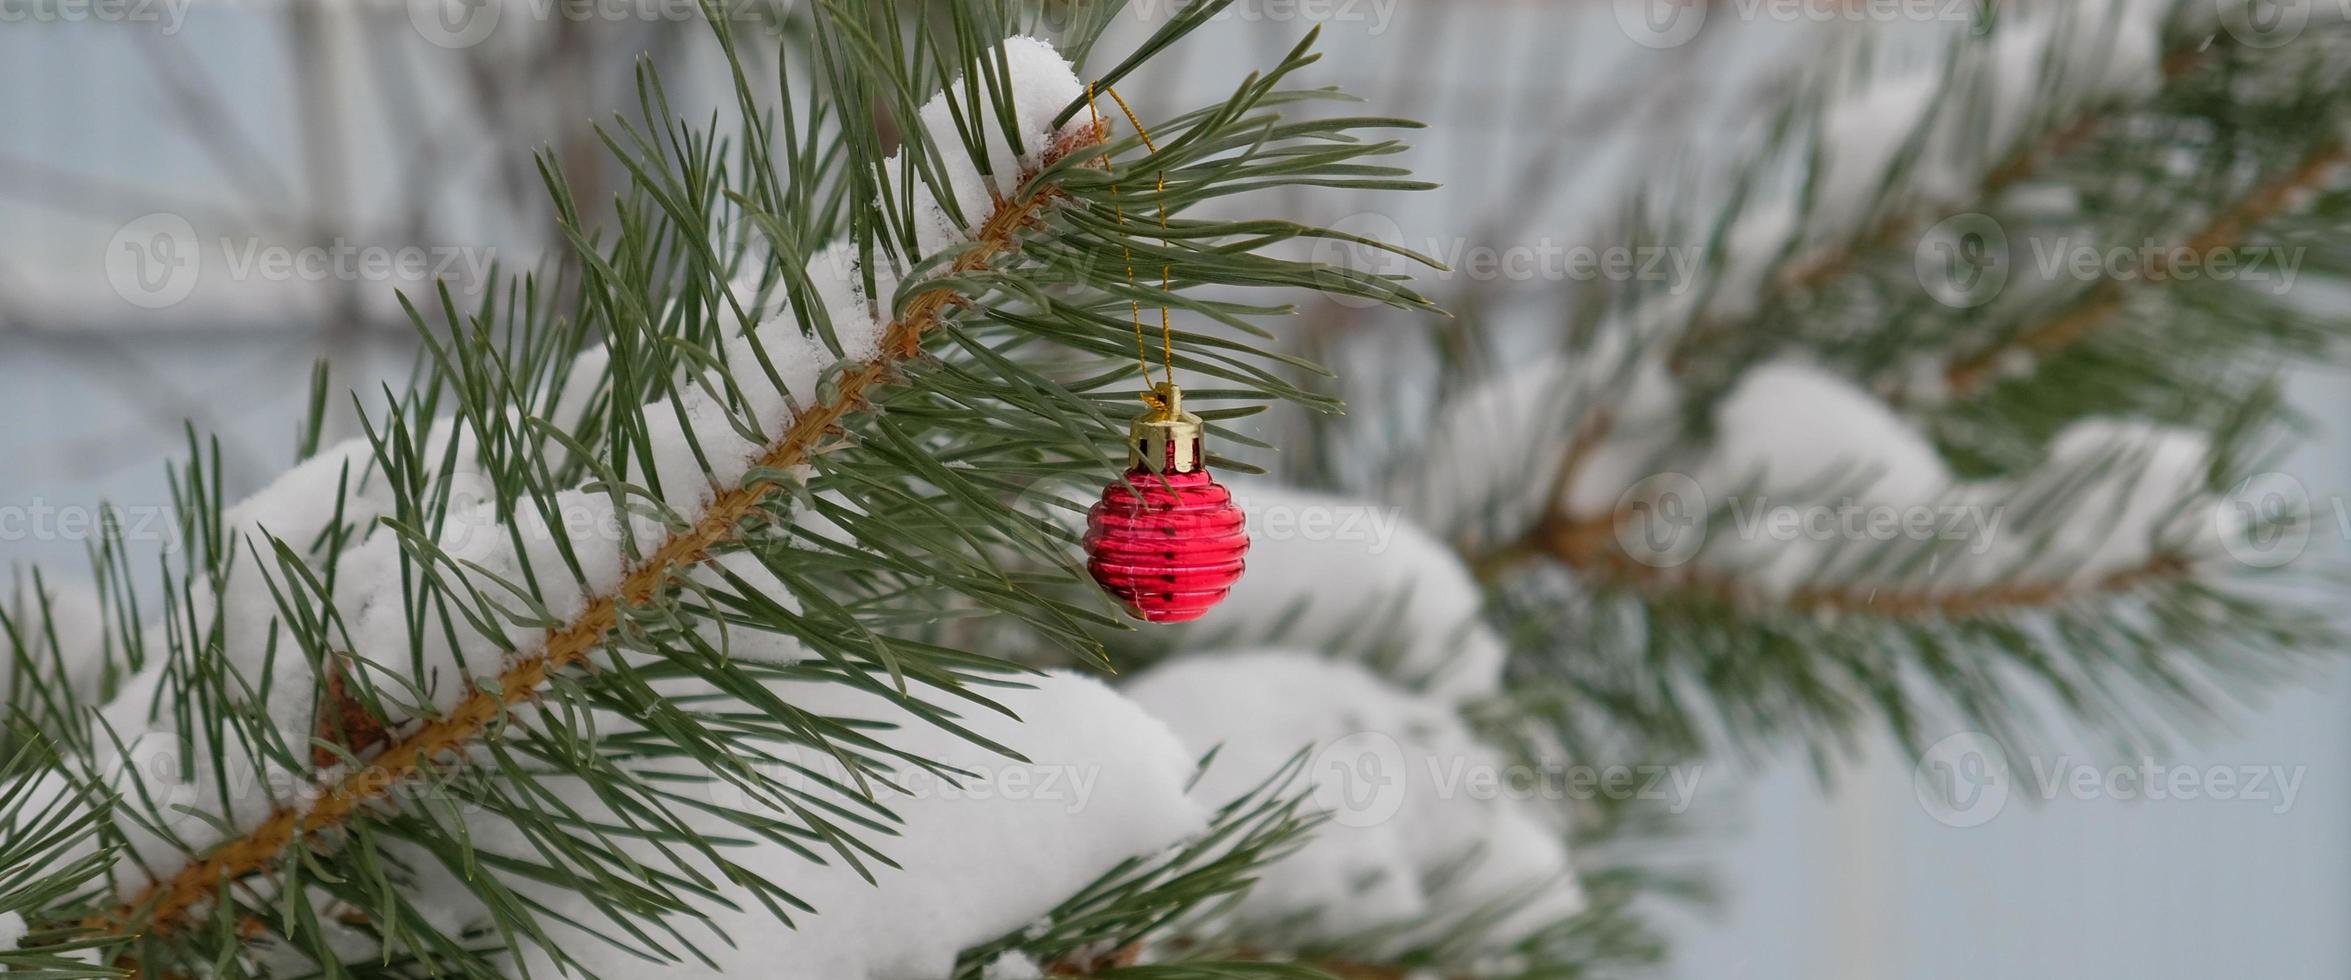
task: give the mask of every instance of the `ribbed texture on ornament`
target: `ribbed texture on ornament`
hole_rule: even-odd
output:
[[[1084,543],[1090,556],[1088,567],[1096,582],[1123,602],[1131,616],[1151,622],[1178,622],[1196,619],[1225,597],[1242,574],[1248,545],[1244,513],[1206,471],[1161,475],[1137,467],[1126,474],[1126,483],[1110,483],[1090,512]]]

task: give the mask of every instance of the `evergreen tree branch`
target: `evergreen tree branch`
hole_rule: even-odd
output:
[[[1651,596],[1684,595],[1752,612],[1778,612],[1810,616],[1862,614],[1896,620],[1955,620],[2011,614],[2115,595],[2188,578],[2195,572],[2192,562],[2180,554],[2160,553],[2135,566],[2083,581],[2060,577],[2015,579],[1954,588],[1884,589],[1868,582],[1805,586],[1780,597],[1772,597],[1734,573],[1710,570],[1694,562],[1668,567],[1644,563],[1627,554],[1617,543],[1617,534],[1635,518],[1620,511],[1599,518],[1575,519],[1557,513],[1540,523],[1535,535],[1544,554],[1562,562],[1602,587],[1630,589]]]
[[[1797,261],[1771,281],[1775,291],[1765,299],[1767,307],[1793,295],[1819,290],[1856,271],[1874,250],[1906,246],[1929,214],[1919,208],[1903,208],[1890,212],[1865,231],[1834,248]],[[1973,196],[1980,200],[1994,199],[2038,176],[2047,165],[2066,157],[2113,123],[2115,114],[2111,106],[2101,105],[2087,108],[2073,115],[2070,121],[2050,129],[1985,173]],[[2163,84],[2173,84],[2201,64],[2214,45],[2229,43],[2223,38],[2202,36],[2174,48],[2164,59]]]
[[[864,404],[866,391],[888,383],[900,365],[921,355],[924,339],[960,299],[954,289],[933,288],[912,299],[886,329],[881,354],[841,376],[832,397],[807,407],[752,470],[754,481],[722,491],[693,525],[673,533],[610,594],[595,598],[570,624],[548,631],[545,650],[506,667],[494,689],[472,691],[455,710],[395,742],[363,768],[340,779],[305,809],[287,809],[86,925],[99,933],[142,929],[165,935],[187,923],[189,916],[239,879],[271,869],[299,841],[335,829],[370,803],[434,766],[438,759],[462,754],[510,710],[535,698],[559,671],[584,664],[620,621],[624,609],[648,602],[727,539],[782,486],[757,475],[782,472],[808,462],[820,443]],[[947,275],[975,273],[1018,248],[1015,237],[1059,192],[1047,186],[1015,200],[1000,200]],[[1106,131],[1099,127],[1081,131],[1047,151],[1044,166],[1103,142]]]
[[[1868,582],[1805,586],[1778,598],[1770,596],[1730,572],[1711,570],[1694,561],[1671,566],[1646,563],[1627,553],[1617,539],[1621,530],[1633,526],[1638,516],[1623,508],[1580,518],[1554,505],[1523,536],[1487,554],[1471,556],[1481,579],[1491,582],[1539,558],[1557,561],[1602,587],[1626,588],[1647,596],[1685,595],[1745,610],[1819,616],[1863,614],[1897,620],[1956,620],[2040,609],[2186,579],[2196,570],[2185,556],[2159,552],[2141,564],[2083,581],[2068,577],[2012,579],[1954,588],[1883,589]],[[1594,409],[1550,482],[1549,500],[1564,500],[1591,454],[1611,430],[1606,411]]]
[[[1954,361],[1945,373],[1948,395],[1962,399],[1987,387],[2000,377],[2005,360],[2019,353],[2042,358],[2067,349],[2112,320],[2125,308],[2126,282],[2108,279],[2056,317],[2028,326],[1993,345]],[[2257,187],[2216,216],[2184,245],[2188,252],[2200,255],[2241,243],[2252,231],[2287,212],[2302,196],[2322,188],[2351,157],[2351,150],[2339,140],[2327,140],[2310,151],[2297,167]],[[2160,285],[2167,280],[2151,277],[2145,281]]]
[[[1875,219],[1845,235],[1790,256],[1762,280],[1753,312],[1737,317],[1702,315],[1674,342],[1669,364],[1678,374],[1688,369],[1701,350],[1735,340],[1805,297],[1818,294],[1848,278],[1865,273],[1874,259],[1889,250],[1907,250],[1922,227],[1948,199],[1881,201]],[[1979,202],[1992,200],[2041,176],[2046,168],[2072,154],[2114,125],[2118,110],[2107,100],[2082,107],[2024,140],[1997,163],[1982,171],[1966,198]],[[2228,37],[2193,31],[2186,39],[2177,41],[2163,57],[2160,88],[2173,87],[2210,59],[2215,48],[2230,44]],[[1937,120],[1932,112],[1917,124],[1930,128]],[[1889,186],[1885,193],[1894,198],[1904,193],[1899,186]]]

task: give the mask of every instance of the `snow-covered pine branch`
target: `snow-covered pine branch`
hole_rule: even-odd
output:
[[[2084,4],[2007,11],[1980,36],[1955,37],[1940,58],[1857,57],[1817,74],[1770,138],[1719,176],[1733,186],[1675,187],[1697,209],[1629,230],[1637,240],[1704,251],[1703,284],[1633,282],[1579,308],[1556,357],[1469,367],[1391,488],[1499,589],[1516,635],[1549,636],[1537,656],[1564,684],[1688,745],[1761,730],[1825,741],[1879,720],[1907,733],[1927,710],[1955,710],[1991,730],[2018,722],[2017,674],[2056,691],[2069,710],[2119,732],[2159,737],[2248,682],[2289,672],[2333,633],[2286,595],[2244,587],[2259,574],[2235,556],[2297,515],[2266,515],[2253,527],[2229,494],[2267,458],[2277,358],[2333,355],[2340,320],[2237,282],[2169,277],[2048,276],[2045,252],[2153,241],[2208,255],[2322,246],[2309,230],[2339,199],[2342,135],[2351,99],[2308,80],[2340,73],[2351,38],[2324,22],[2278,46],[2242,44],[2197,3]],[[1953,295],[1925,263],[1961,232],[1991,236],[2005,276],[1980,295]],[[1929,518],[1931,533],[1842,531],[1843,512]],[[2115,634],[2099,651],[2068,637]]]
[[[661,963],[818,977],[947,973],[961,953],[1040,919],[1098,877],[1223,825],[1181,794],[1193,766],[1164,728],[1094,682],[1025,673],[1033,651],[953,648],[925,624],[995,614],[1078,661],[1098,661],[1105,600],[1066,590],[1078,571],[1041,522],[1014,509],[1012,487],[1102,471],[1125,401],[1128,284],[1111,258],[1146,249],[1180,287],[1305,285],[1408,306],[1422,302],[1399,283],[1279,258],[1268,250],[1313,228],[1189,220],[1180,239],[1139,243],[1113,220],[1109,188],[1164,170],[1170,216],[1243,185],[1407,186],[1400,171],[1361,161],[1397,151],[1379,119],[1282,120],[1281,106],[1330,95],[1282,87],[1314,55],[1304,42],[1218,105],[1162,122],[1167,150],[1136,165],[1137,140],[1088,121],[1076,72],[1044,41],[1010,38],[989,8],[962,8],[905,36],[879,5],[826,10],[814,23],[828,49],[810,99],[774,116],[743,88],[741,153],[677,120],[649,75],[643,118],[609,123],[607,140],[633,177],[614,239],[580,226],[560,173],[546,172],[583,267],[575,288],[530,281],[475,311],[413,309],[429,351],[422,385],[364,416],[366,437],[326,449],[242,504],[220,500],[218,460],[192,460],[177,483],[193,545],[137,639],[150,656],[110,704],[58,711],[60,758],[10,763],[8,790],[39,814],[84,813],[93,832],[41,845],[38,889],[0,892],[41,946],[161,974],[223,962],[299,972],[366,960],[410,971],[474,974]],[[1046,803],[907,792],[984,779],[991,770],[1099,774],[1106,799],[1050,815]],[[1182,363],[1241,401],[1298,395],[1247,345],[1225,342]],[[917,121],[894,156],[869,134],[838,125],[877,114]],[[1268,311],[1239,300],[1179,298],[1185,308],[1238,324]],[[1118,907],[1162,911],[1199,898],[1173,879]],[[1191,7],[1143,47],[1158,52],[1216,10]],[[961,74],[945,93],[917,106],[910,85]],[[1006,552],[1051,565],[1049,574],[1005,575]],[[750,266],[723,243],[759,238]]]

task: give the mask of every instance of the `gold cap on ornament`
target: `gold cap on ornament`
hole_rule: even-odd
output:
[[[1181,389],[1171,382],[1154,384],[1153,391],[1144,398],[1152,407],[1132,423],[1129,437],[1130,466],[1159,474],[1191,473],[1201,470],[1205,464],[1203,448],[1204,424],[1200,418],[1183,410]]]

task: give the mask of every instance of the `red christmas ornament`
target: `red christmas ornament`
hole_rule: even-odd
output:
[[[1202,446],[1203,422],[1182,409],[1180,389],[1168,382],[1155,386],[1154,408],[1134,423],[1129,436],[1130,466],[1122,482],[1110,483],[1091,510],[1084,542],[1089,554],[1088,570],[1103,588],[1121,600],[1130,616],[1150,622],[1181,622],[1198,618],[1223,598],[1243,573],[1248,543],[1244,513],[1206,470]]]

